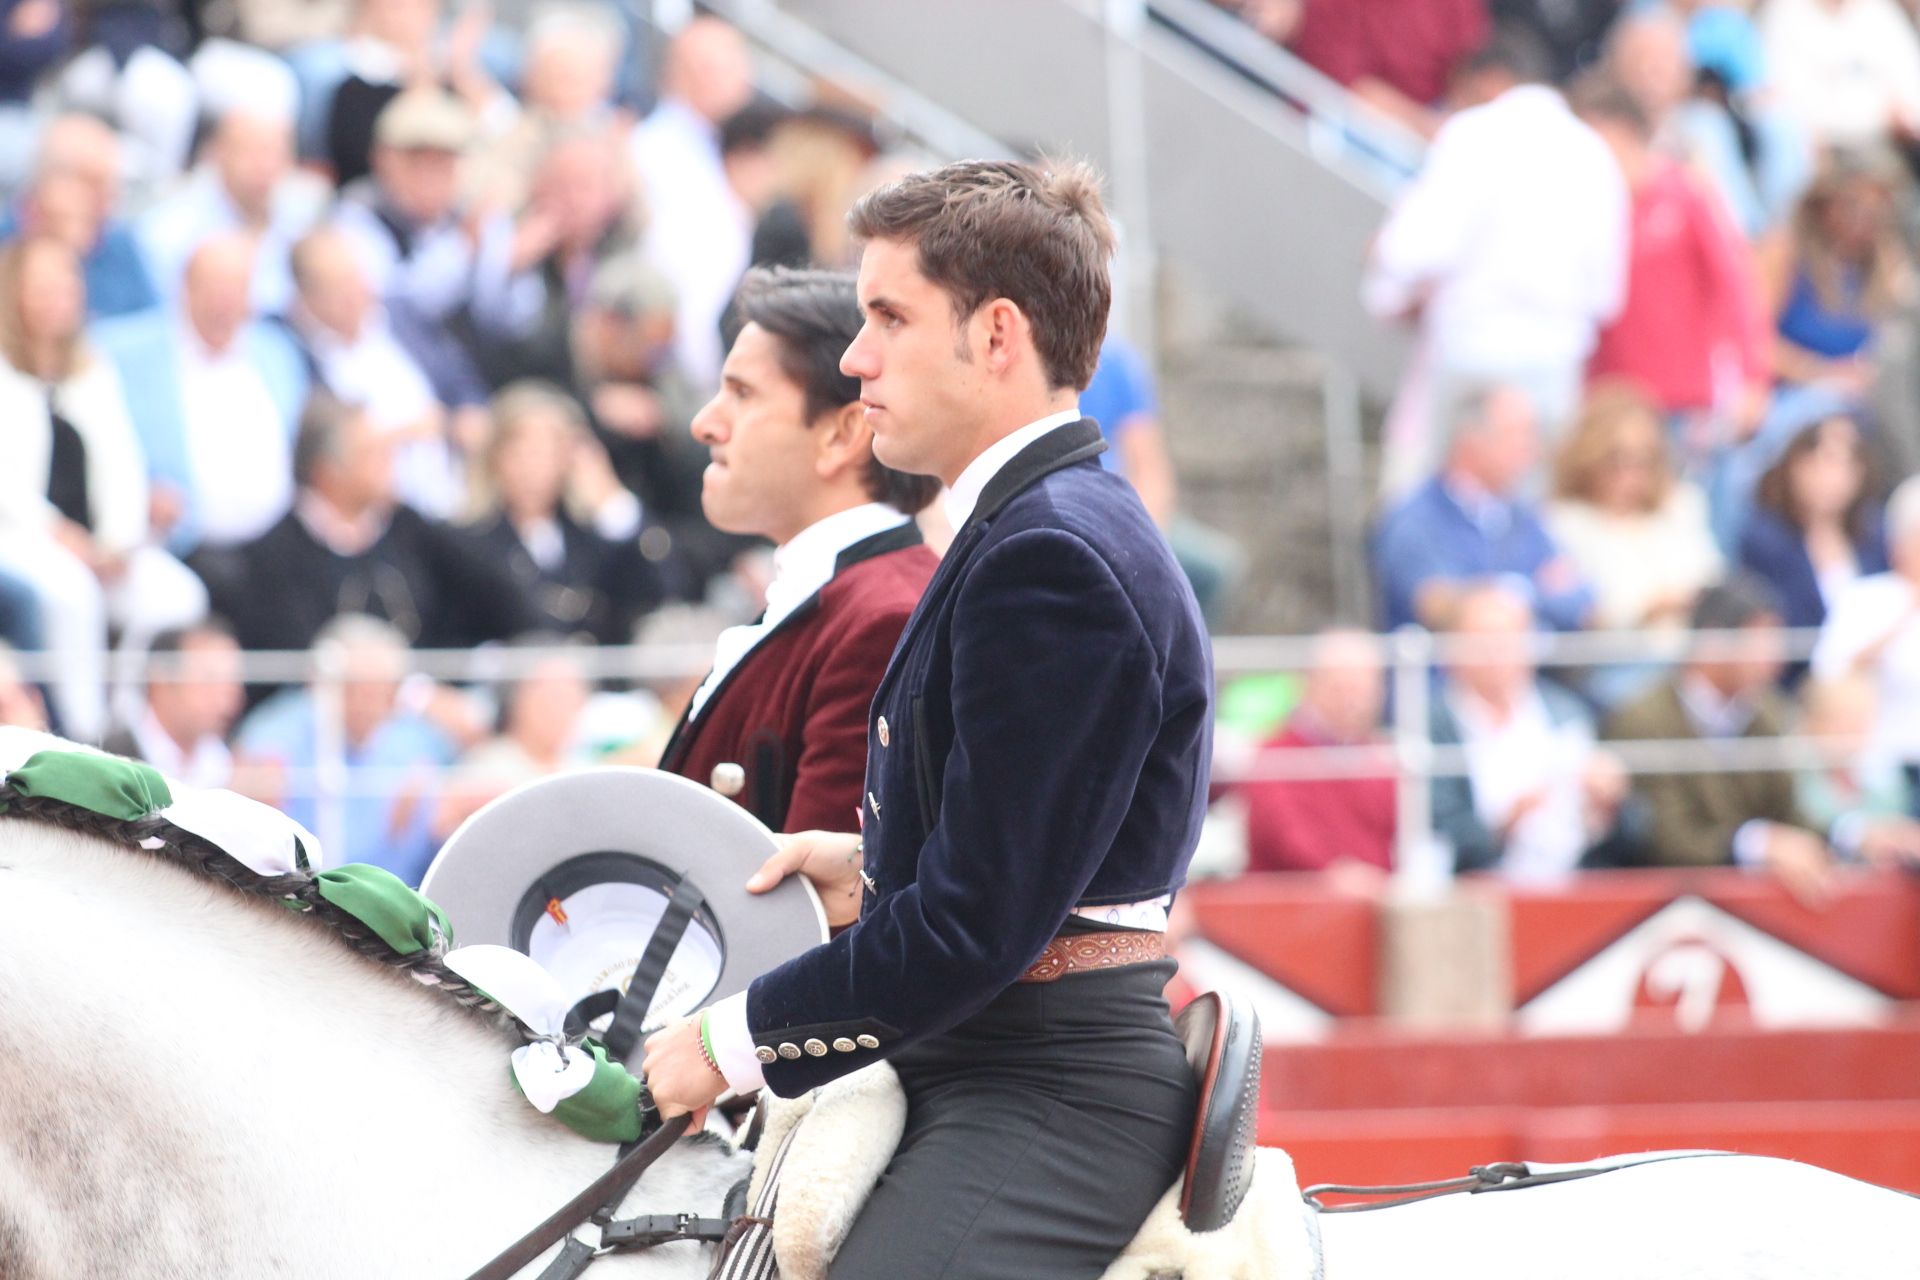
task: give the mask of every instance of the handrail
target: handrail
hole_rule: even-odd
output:
[[[1354,138],[1364,139],[1365,149],[1406,176],[1418,170],[1426,145],[1420,135],[1359,99],[1337,82],[1206,0],[1141,0],[1152,24],[1183,38],[1325,128],[1313,131],[1315,150],[1323,161],[1342,164],[1355,149]],[[1360,176],[1364,179],[1378,171],[1370,164]]]

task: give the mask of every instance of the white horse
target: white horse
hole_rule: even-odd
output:
[[[517,1042],[479,1015],[343,946],[326,926],[155,857],[31,820],[0,818],[0,1278],[7,1280],[209,1280],[246,1278],[462,1280],[605,1171],[610,1150],[573,1136],[511,1095],[506,1054]],[[1502,1274],[1605,1280],[1626,1276],[1692,1280],[1904,1280],[1920,1275],[1920,1201],[1807,1166],[1748,1157],[1674,1161],[1536,1189],[1455,1197],[1366,1214],[1320,1217],[1318,1261],[1285,1154],[1269,1150],[1234,1226],[1205,1237],[1184,1234],[1171,1193],[1110,1277],[1186,1276],[1188,1280],[1362,1280]],[[643,1175],[620,1214],[718,1214],[748,1158],[705,1136],[682,1142]],[[705,1247],[677,1242],[652,1253],[600,1259],[588,1279],[703,1277],[709,1264]],[[855,1106],[827,1119],[827,1090],[800,1133],[824,1151],[842,1153],[875,1133],[872,1111]],[[858,1210],[857,1189],[817,1210],[819,1220],[787,1219],[789,1231],[842,1232]],[[843,1178],[868,1186],[888,1153],[868,1150],[865,1174]]]
[[[245,1278],[462,1280],[559,1207],[611,1165],[612,1148],[576,1137],[514,1096],[507,1057],[517,1040],[408,977],[351,952],[323,925],[154,857],[34,821],[0,818],[0,1276],[10,1280],[199,1280]],[[682,1142],[642,1176],[621,1215],[680,1212],[716,1217],[749,1158],[710,1137]],[[677,1242],[647,1254],[600,1259],[590,1278],[705,1276],[709,1250]]]

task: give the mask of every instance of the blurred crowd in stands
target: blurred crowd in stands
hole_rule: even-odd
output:
[[[697,650],[761,609],[770,549],[712,529],[699,506],[707,452],[688,425],[716,388],[737,282],[755,264],[855,265],[843,216],[854,198],[888,176],[923,164],[854,88],[821,83],[811,104],[783,107],[758,89],[747,43],[724,21],[696,17],[667,40],[614,0],[539,0],[504,8],[409,0],[0,0],[0,426],[10,447],[0,478],[0,638],[24,657],[0,684],[0,717],[115,746],[196,783],[233,785],[321,827],[315,791],[346,795],[331,825],[352,854],[417,878],[441,838],[479,805],[521,779],[599,758],[652,763],[698,679],[617,680],[561,655],[498,684],[453,688],[410,674],[409,650],[672,642]],[[1217,608],[1235,573],[1234,549],[1179,518],[1146,360],[1116,342],[1087,398],[1115,445],[1108,462],[1131,474]],[[243,653],[325,650],[334,656],[326,689],[242,681]]]
[[[699,649],[761,608],[768,548],[712,530],[699,509],[706,454],[687,426],[714,389],[736,284],[751,264],[853,265],[843,214],[857,194],[919,162],[854,88],[824,84],[797,110],[760,93],[742,36],[704,17],[664,41],[610,0],[537,0],[502,11],[421,0],[0,0],[0,432],[0,638],[45,668],[0,659],[0,718],[107,743],[199,784],[235,786],[317,825],[316,790],[344,795],[332,818],[352,853],[414,877],[462,818],[515,782],[586,760],[652,761],[699,678],[608,679],[578,645],[668,642]],[[1842,864],[1920,859],[1920,479],[1914,176],[1920,169],[1920,31],[1903,0],[1217,0],[1430,146],[1378,235],[1362,290],[1383,323],[1411,330],[1416,352],[1386,426],[1372,560],[1380,612],[1320,636],[1306,670],[1265,700],[1228,697],[1221,779],[1245,813],[1248,866],[1378,877],[1417,842],[1457,869],[1544,880],[1583,866],[1725,863],[1767,867],[1812,899]],[[1243,550],[1180,512],[1147,355],[1111,340],[1083,400],[1219,623],[1243,568]],[[1404,833],[1381,632],[1415,624],[1453,643],[1431,684],[1428,737],[1466,762],[1435,777],[1422,843]],[[1807,761],[1714,770],[1628,767],[1637,748],[1768,739],[1811,734],[1832,749]],[[409,650],[486,648],[543,654],[506,681],[455,687],[412,674]],[[1599,629],[1653,633],[1632,662],[1542,666],[1541,637]],[[242,679],[247,651],[326,651],[329,680],[276,686]],[[1261,777],[1258,761],[1337,746],[1361,763],[1342,778]]]
[[[1464,768],[1435,779],[1431,839],[1453,868],[1539,881],[1594,866],[1736,864],[1770,868],[1802,898],[1818,898],[1843,863],[1915,863],[1920,730],[1920,405],[1903,379],[1914,362],[1916,173],[1920,173],[1920,30],[1903,0],[1249,0],[1228,6],[1375,110],[1431,141],[1373,244],[1362,297],[1381,322],[1411,330],[1415,353],[1387,420],[1372,560],[1382,630],[1415,624],[1457,644],[1432,686],[1430,741],[1463,750]],[[1393,779],[1247,782],[1250,863],[1260,869],[1392,864],[1399,816]],[[1363,633],[1333,631],[1269,750],[1379,743],[1385,703],[1382,649]],[[1546,637],[1607,628],[1655,633],[1642,661],[1539,670]],[[1735,750],[1785,736],[1810,745],[1801,762]],[[1624,761],[1665,743],[1666,762],[1630,772]]]

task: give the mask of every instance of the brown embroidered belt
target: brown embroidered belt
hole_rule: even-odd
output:
[[[1112,930],[1059,936],[1048,943],[1036,960],[1018,980],[1024,983],[1052,983],[1071,972],[1107,968],[1162,959],[1165,953],[1165,938],[1162,932],[1139,930]]]

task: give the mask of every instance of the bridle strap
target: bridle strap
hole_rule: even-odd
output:
[[[659,1158],[686,1132],[692,1116],[684,1113],[669,1120],[548,1217],[473,1274],[467,1280],[507,1280],[564,1237],[602,1205],[624,1196],[647,1168]]]
[[[704,901],[703,894],[690,876],[683,876],[677,884],[634,970],[626,989],[615,1004],[613,1020],[602,1040],[614,1060],[625,1061],[636,1045],[659,983],[691,920]]]

